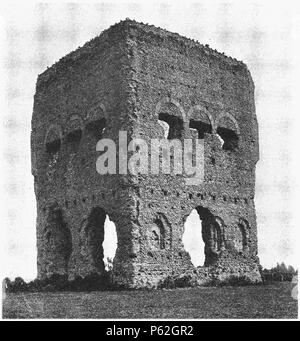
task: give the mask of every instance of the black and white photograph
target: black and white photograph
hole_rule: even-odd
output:
[[[295,1],[232,1],[107,0],[74,2],[0,2],[1,187],[1,246],[2,321],[111,321],[103,333],[108,336],[129,336],[198,335],[189,321],[298,320],[299,206],[299,115],[300,5]],[[123,321],[131,322],[145,320],[143,328],[124,328]],[[176,328],[171,326],[171,321],[178,321]],[[164,321],[159,328],[154,321]]]

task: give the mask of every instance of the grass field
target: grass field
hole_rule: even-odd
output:
[[[234,287],[210,287],[166,290],[148,291],[93,292],[30,293],[8,294],[3,303],[3,318],[85,318],[100,319],[111,318],[115,319],[126,318],[185,318],[190,319],[197,318],[256,318],[297,318],[297,301],[291,297],[292,284],[287,282],[256,286]]]

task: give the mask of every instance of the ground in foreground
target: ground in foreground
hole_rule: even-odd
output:
[[[292,284],[287,282],[266,285],[237,287],[210,287],[166,290],[148,291],[90,292],[29,293],[7,294],[3,304],[3,317],[12,319],[21,318],[89,318],[96,319],[115,318],[137,318],[168,318],[172,319],[181,318],[193,319],[210,318],[238,318],[242,319],[251,318],[297,318],[297,301],[291,297]]]

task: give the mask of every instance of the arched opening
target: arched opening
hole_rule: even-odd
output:
[[[233,120],[226,116],[223,116],[218,122],[217,133],[222,143],[222,149],[224,150],[233,151],[237,149],[238,147],[238,143],[239,139],[238,135],[237,128]]]
[[[166,216],[162,213],[158,213],[156,218],[153,220],[153,224],[151,225],[150,238],[150,248],[153,250],[161,250],[170,249],[172,245],[172,235],[171,226]]]
[[[159,115],[158,121],[160,125],[162,125],[165,131],[165,137],[168,139],[179,139],[182,137],[183,127],[183,120],[175,115],[171,115],[167,113],[161,112]]]
[[[245,251],[248,247],[248,235],[249,225],[247,221],[243,219],[240,219],[238,225],[237,223],[237,227],[235,235],[235,247],[237,251]]]
[[[190,254],[192,263],[196,267],[204,265],[205,259],[205,254],[204,252],[205,244],[202,237],[202,229],[199,225],[199,216],[195,208],[188,217],[185,223],[184,228],[184,233],[182,239],[185,250]]]
[[[161,250],[165,249],[166,245],[165,244],[166,240],[165,242],[166,235],[165,237],[165,228],[162,221],[158,218],[157,217],[154,221],[154,223],[152,229],[151,238],[151,242],[152,248],[157,250]]]
[[[88,132],[88,134],[91,134],[94,138],[97,143],[102,137],[106,126],[106,119],[104,118],[98,118],[100,119],[95,119],[89,122],[86,126],[86,128]]]
[[[77,152],[79,147],[80,142],[82,134],[82,133],[81,129],[77,129],[68,133],[66,138],[68,147],[69,148],[71,152]]]
[[[159,119],[158,122],[163,128],[164,130],[164,138],[167,139],[168,139],[170,126],[169,125],[168,123],[164,121]]]
[[[185,227],[183,237],[183,243],[186,250],[190,254],[192,262],[195,266],[208,266],[214,263],[218,258],[224,246],[222,222],[218,217],[214,217],[208,209],[198,205],[190,214],[185,223]]]
[[[45,144],[45,148],[47,153],[51,156],[52,156],[58,153],[60,149],[61,145],[61,140],[59,131],[54,127],[50,128],[46,135]]]
[[[197,130],[198,134],[198,139],[204,139],[205,134],[209,134],[212,133],[212,128],[210,123],[196,120],[192,119],[191,118],[189,126],[192,130],[193,129]]]
[[[117,234],[116,227],[113,221],[110,220],[108,215],[107,214],[106,219],[104,225],[104,239],[103,243],[104,257],[104,262],[106,270],[112,270],[114,257],[115,257],[117,246],[118,241],[117,238]]]
[[[99,118],[96,114],[92,117],[88,117],[89,121],[85,126],[83,137],[83,143],[85,150],[85,156],[83,156],[81,161],[86,170],[94,177],[98,172],[94,172],[97,158],[96,146],[99,140],[103,139],[103,135],[106,128],[106,118]]]
[[[56,205],[52,205],[48,210],[48,215],[46,219],[44,234],[45,240],[45,250],[47,254],[48,265],[48,269],[50,273],[55,273],[66,274],[68,271],[68,267],[69,261],[72,251],[72,238],[70,230],[67,226],[63,219],[63,215],[61,209]]]
[[[189,128],[197,130],[198,135],[198,139],[204,139],[206,133],[207,134],[211,134],[212,132],[212,124],[210,119],[208,115],[203,111],[201,111],[197,110],[193,111],[192,116],[189,123]]]
[[[96,207],[92,209],[92,210],[89,216],[86,224],[84,227],[84,238],[86,238],[87,246],[88,250],[88,254],[96,270],[102,272],[104,268],[103,256],[104,256],[103,252],[103,248],[102,244],[104,240],[104,225],[106,214],[104,210],[100,207]]]
[[[117,236],[115,224],[111,221],[106,213],[103,208],[98,207],[92,208],[92,210],[85,224],[83,229],[84,235],[82,236],[86,241],[86,246],[87,250],[86,254],[88,254],[91,261],[96,270],[100,273],[104,271],[104,268],[109,269],[112,267],[112,262],[115,255],[116,250],[117,246]]]
[[[69,121],[67,125],[66,141],[67,145],[68,151],[72,153],[76,153],[78,151],[82,135],[81,121],[79,117],[77,116],[72,116]]]
[[[150,240],[150,245],[152,250],[159,250],[160,248],[161,242],[161,238],[159,230],[157,227],[153,227],[151,231]]]

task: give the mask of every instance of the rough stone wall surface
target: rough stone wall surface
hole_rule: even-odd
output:
[[[107,214],[116,225],[118,245],[114,260],[113,275],[115,281],[128,287],[155,287],[168,277],[177,276],[189,271],[197,272],[199,286],[212,278],[224,279],[232,275],[246,277],[255,282],[260,280],[257,252],[257,229],[254,203],[255,167],[259,157],[258,142],[258,130],[254,102],[254,87],[249,71],[244,64],[191,40],[155,27],[127,20],[113,26],[82,47],[63,58],[38,77],[32,122],[32,172],[34,176],[37,211],[38,276],[43,278],[55,273],[67,274],[71,277],[104,271],[103,257],[104,221]],[[96,143],[101,138],[112,138],[118,147],[119,130],[128,131],[128,138],[140,137],[147,141],[168,135],[169,139],[200,138],[204,144],[204,182],[198,185],[187,185],[184,175],[145,174],[133,175],[129,174],[99,175],[96,170]],[[193,209],[197,210],[205,248],[205,265],[196,271],[182,242],[185,221]],[[163,128],[168,124],[168,132]]]

